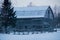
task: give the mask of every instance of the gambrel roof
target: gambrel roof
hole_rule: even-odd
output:
[[[16,14],[18,18],[28,18],[41,17],[45,17],[46,13],[46,12],[50,6],[33,6],[31,7],[21,7],[15,8]]]

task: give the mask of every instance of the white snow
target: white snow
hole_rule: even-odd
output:
[[[7,34],[0,34],[0,40],[60,40],[60,31],[56,32],[52,32],[48,33],[48,32],[45,33],[33,34],[30,33],[29,35],[19,35]]]

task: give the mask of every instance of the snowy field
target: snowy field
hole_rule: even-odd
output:
[[[29,33],[29,35],[19,35],[7,34],[0,34],[0,40],[60,40],[60,31],[56,32],[51,32],[47,33],[49,32],[44,33],[34,34]]]

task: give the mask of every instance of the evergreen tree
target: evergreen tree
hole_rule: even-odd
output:
[[[7,28],[10,26],[15,27],[16,23],[16,13],[15,15],[16,11],[15,10],[15,13],[13,9],[15,9],[11,7],[11,1],[7,0],[4,0],[4,1],[2,5],[1,16],[2,26],[3,26],[5,30],[5,34],[7,32]]]

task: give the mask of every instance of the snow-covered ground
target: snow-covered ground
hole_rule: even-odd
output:
[[[48,32],[45,33],[33,34],[30,33],[29,35],[19,35],[7,34],[0,34],[0,40],[60,40],[60,31],[56,32],[52,32],[48,33]]]

